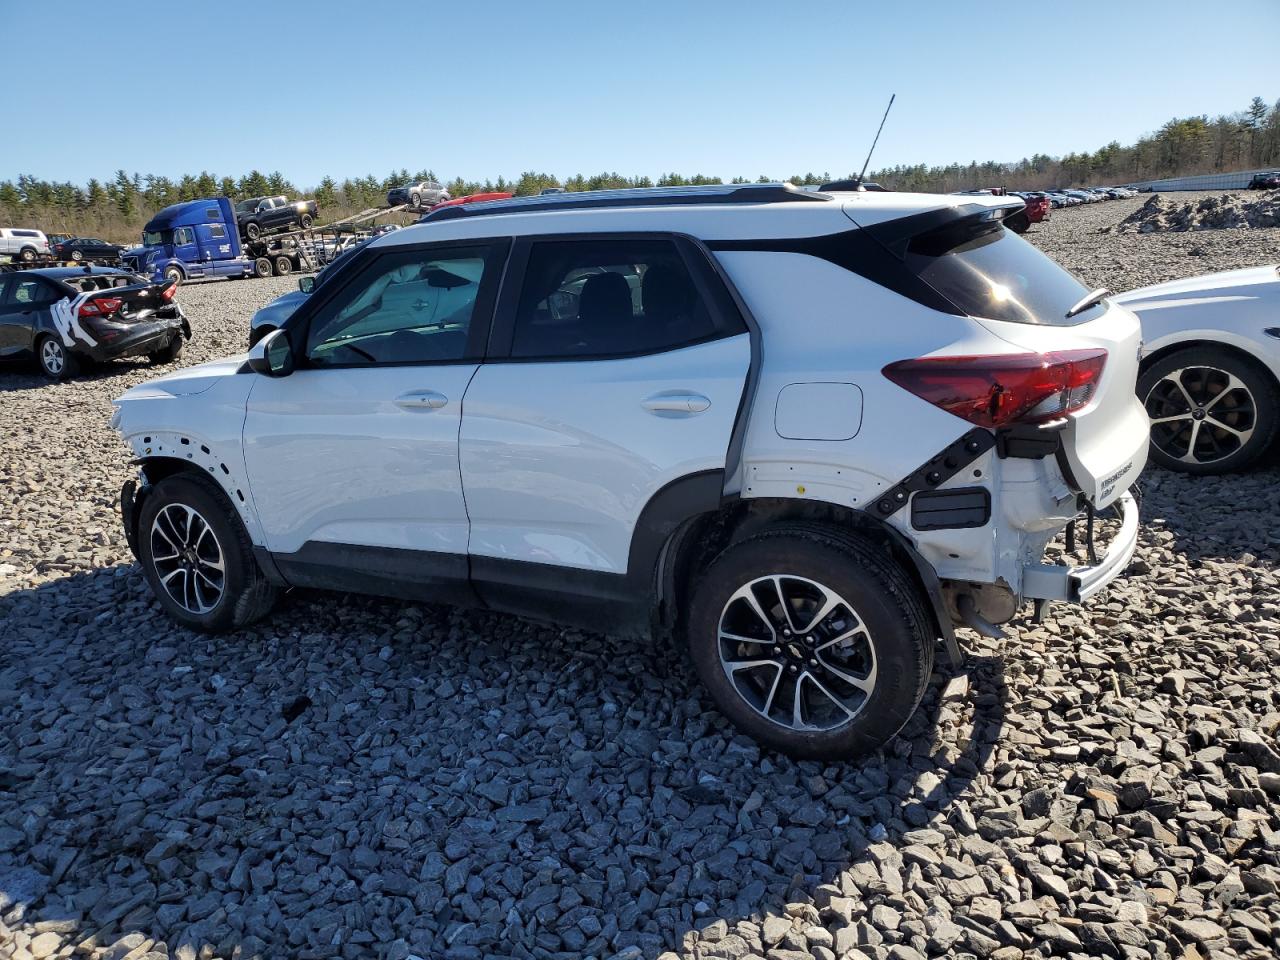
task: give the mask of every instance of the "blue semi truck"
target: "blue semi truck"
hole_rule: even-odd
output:
[[[125,267],[154,281],[220,277],[235,278],[289,273],[303,265],[301,249],[296,236],[266,237],[251,241],[240,239],[233,204],[227,196],[179,203],[162,209],[145,225],[142,246],[124,250],[121,261]]]

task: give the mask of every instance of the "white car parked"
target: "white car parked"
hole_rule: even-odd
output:
[[[46,236],[42,231],[26,228],[0,228],[0,260],[9,259],[20,261],[28,264],[33,263],[39,258],[50,254],[50,246]]]
[[[1138,515],[1127,489],[1145,464],[1149,426],[1135,392],[1140,334],[1135,316],[1104,300],[1000,224],[1017,198],[799,191],[778,184],[557,195],[453,207],[370,243],[246,356],[190,368],[125,392],[113,421],[141,462],[141,477],[121,491],[125,531],[162,606],[181,623],[207,631],[238,628],[267,613],[278,588],[308,586],[460,602],[607,630],[662,624],[682,633],[711,697],[740,728],[769,745],[805,757],[841,757],[876,748],[909,719],[926,687],[939,637],[958,663],[954,623],[993,633],[1027,600],[1081,602],[1123,571],[1136,545]],[[1044,563],[1044,546],[1079,514],[1111,508],[1123,517],[1119,532],[1100,561],[1073,567]]]
[[[1247,467],[1268,449],[1275,438],[1280,412],[1280,267],[1274,265],[1210,274],[1136,289],[1112,298],[1140,316],[1146,347],[1137,390],[1151,419],[1151,457],[1166,468],[1199,474],[1223,473]]]

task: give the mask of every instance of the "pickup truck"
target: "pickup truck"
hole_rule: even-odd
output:
[[[240,234],[247,240],[256,240],[264,234],[297,228],[308,229],[319,211],[315,200],[291,201],[281,194],[280,196],[248,198],[237,203],[235,207],[236,220]]]

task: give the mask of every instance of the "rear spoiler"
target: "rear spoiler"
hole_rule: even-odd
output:
[[[996,198],[999,202],[982,204],[970,203],[944,207],[862,228],[899,260],[904,260],[911,242],[928,234],[1000,223],[1007,217],[1026,208],[1024,201],[1018,197]]]

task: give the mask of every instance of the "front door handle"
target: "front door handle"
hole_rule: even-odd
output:
[[[644,409],[655,414],[694,414],[703,412],[710,407],[711,401],[703,395],[694,393],[677,391],[654,394],[644,399],[640,404]]]
[[[394,403],[404,409],[417,410],[430,410],[442,408],[448,403],[448,399],[444,395],[432,390],[412,391],[401,395],[395,399]]]

